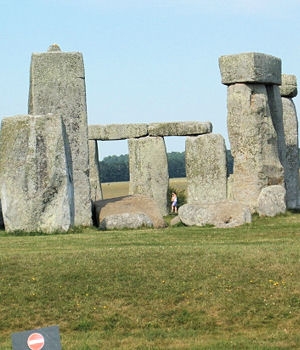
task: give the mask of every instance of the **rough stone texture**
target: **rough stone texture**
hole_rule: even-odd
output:
[[[251,53],[245,53],[222,56],[219,59],[219,66],[223,84],[228,85],[238,83],[254,83],[281,85],[281,61],[279,58],[261,53],[249,52]]]
[[[295,209],[299,207],[299,167],[299,157],[298,134],[298,122],[296,110],[295,106],[291,98],[282,97],[284,131],[285,135],[286,149],[285,181],[286,193],[286,203],[288,209]]]
[[[89,140],[89,158],[90,170],[90,174],[89,179],[90,177],[91,197],[92,201],[101,200],[103,197],[101,184],[100,179],[100,174],[99,159],[97,141],[93,140]]]
[[[234,158],[234,172],[230,180],[230,189],[229,198],[246,203],[254,210],[257,204],[257,200],[262,188],[271,185],[284,184],[284,173],[283,168],[279,160],[277,134],[274,128],[269,103],[267,90],[265,86],[261,84],[235,84],[228,87],[227,103],[228,115],[227,121],[229,138],[231,147],[231,151]]]
[[[251,214],[250,208],[244,204],[238,202],[225,200],[223,201],[214,203],[206,204],[185,204],[179,208],[178,213],[179,218],[185,225],[190,226],[199,226],[212,225],[220,228],[233,227],[242,225],[246,223],[250,223],[252,219]]]
[[[297,80],[295,75],[283,74],[282,75],[282,83],[280,87],[280,92],[281,96],[285,97],[292,98],[297,96]]]
[[[143,214],[150,219],[154,228],[161,228],[167,226],[157,206],[155,201],[151,198],[141,195],[135,195],[133,196],[128,196],[109,199],[97,201],[94,204],[94,213],[95,217],[94,219],[97,226],[103,223],[107,222],[106,218],[109,218],[124,214],[129,217],[131,216],[134,218],[136,214]],[[127,218],[124,222],[124,225],[129,222]]]
[[[151,220],[148,216],[143,213],[122,213],[124,214],[120,214],[110,215],[104,218],[100,223],[99,228],[102,229],[125,229],[123,228],[131,229],[135,229],[143,227],[153,227],[153,224]]]
[[[88,136],[90,140],[119,140],[140,137],[147,136],[148,132],[148,124],[144,124],[118,124],[96,125],[89,125],[88,130]]]
[[[66,129],[71,150],[73,179],[74,183],[75,217],[75,225],[89,226],[92,222],[91,217],[91,199],[89,177],[88,135],[87,120],[86,92],[85,85],[85,74],[82,54],[78,52],[62,52],[56,48],[54,51],[51,46],[48,52],[44,53],[34,53],[31,58],[30,77],[29,106],[29,114],[36,115],[51,113],[61,115]]]
[[[51,232],[68,230],[74,223],[74,200],[71,167],[71,159],[66,136],[61,117],[56,115],[36,116],[27,115],[2,119],[0,152],[1,196],[2,208],[5,227],[6,231],[13,231],[20,230],[28,232],[33,231]]]
[[[284,187],[279,185],[273,185],[275,186],[270,186],[263,188],[258,198],[257,212],[261,216],[268,216],[273,217],[279,214],[286,213],[286,197],[285,199],[286,192]]]
[[[191,121],[189,122],[175,122],[153,123],[149,124],[148,128],[149,136],[176,136],[197,135],[206,134],[212,132],[212,124],[209,122],[199,122]]]
[[[195,137],[190,136],[186,138],[186,148],[185,152],[186,166],[187,190],[187,199],[188,203],[211,203],[226,199],[227,195],[226,188],[227,177],[226,156],[226,148],[224,139],[221,135],[215,134],[208,134]]]
[[[129,194],[143,194],[154,199],[160,211],[163,216],[168,213],[167,206],[167,195],[169,178],[168,173],[168,169],[166,149],[164,139],[161,137],[143,137],[145,138],[133,139],[128,139],[129,151],[129,167],[130,173]]]

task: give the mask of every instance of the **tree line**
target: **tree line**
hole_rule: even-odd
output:
[[[100,178],[102,183],[109,182],[114,182],[129,181],[129,158],[127,154],[117,156],[115,155],[105,157],[102,161],[99,162],[100,168]],[[171,152],[167,154],[167,160],[168,164],[169,178],[180,178],[186,176],[185,159],[185,152]],[[233,158],[229,149],[227,152],[227,175],[231,174],[233,170]]]

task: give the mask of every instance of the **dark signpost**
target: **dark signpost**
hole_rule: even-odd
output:
[[[60,338],[59,334],[59,330],[58,326],[52,326],[50,327],[37,329],[29,331],[25,331],[12,334],[12,349],[15,350],[61,350]]]

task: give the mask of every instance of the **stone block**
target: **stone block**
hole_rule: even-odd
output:
[[[160,211],[163,216],[168,213],[167,206],[167,193],[169,180],[166,147],[163,137],[148,137],[150,136],[137,139],[128,139],[129,151],[129,167],[130,173],[129,194],[133,195],[134,194],[145,195],[154,199]]]
[[[148,124],[138,123],[136,124],[118,124],[96,125],[89,125],[88,130],[88,136],[89,140],[120,140],[132,138],[137,138],[147,136],[148,132]]]
[[[262,189],[260,194],[258,198],[257,211],[260,216],[266,216],[273,217],[280,214],[284,214],[286,211],[286,197],[285,199],[286,192],[284,187],[279,185],[275,185],[273,186],[269,186]]]
[[[281,85],[281,59],[273,56],[261,53],[249,52],[251,53],[245,53],[221,56],[219,59],[219,65],[222,81],[223,84],[228,85],[239,83],[254,83]]]
[[[187,199],[188,203],[211,203],[226,199],[227,195],[227,184],[226,149],[224,138],[220,135],[216,134],[206,134],[208,135],[192,136],[186,137],[186,147],[185,151],[186,167],[187,189]]]
[[[178,136],[199,135],[206,134],[212,132],[212,124],[209,122],[205,122],[189,121],[187,122],[170,122],[154,123],[150,123],[148,127],[149,136]]]
[[[282,74],[282,82],[280,86],[280,93],[282,97],[285,97],[292,98],[297,96],[297,80],[295,75]]]
[[[62,52],[58,45],[52,45],[47,52],[32,54],[30,70],[29,113],[30,115],[41,115],[51,113],[61,115],[65,126],[71,151],[74,188],[75,212],[75,226],[88,226],[92,224],[91,196],[90,192],[89,171],[88,136],[86,96],[85,77],[83,58],[82,54],[78,52]]]
[[[60,116],[50,114],[45,116],[18,116],[2,119],[0,151],[1,199],[4,223],[6,231],[14,231],[18,230],[28,232],[39,231],[49,233],[57,231],[67,231],[74,223],[74,200],[72,176],[71,155],[68,146],[68,139]]]

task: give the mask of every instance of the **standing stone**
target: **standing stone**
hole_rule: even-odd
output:
[[[161,215],[165,216],[168,212],[167,207],[167,195],[169,178],[168,173],[168,166],[165,142],[163,137],[145,137],[141,138],[128,140],[129,150],[129,163],[130,175],[129,194],[142,194],[154,199],[160,211]],[[148,206],[146,202],[144,206]]]
[[[229,140],[230,140],[231,150],[234,160],[234,170],[231,176],[231,191],[229,198],[243,202],[248,204],[252,209],[256,208],[257,200],[262,188],[266,186],[280,184],[284,184],[284,175],[283,168],[279,160],[277,139],[277,135],[273,125],[272,117],[270,111],[266,87],[262,84],[233,84],[228,87],[227,103],[228,115],[227,119]]]
[[[221,135],[215,134],[207,134],[195,137],[191,136],[186,138],[186,148],[185,152],[186,162],[187,192],[187,199],[188,203],[193,203],[204,204],[217,202],[226,199],[227,194],[226,187],[227,176],[226,157],[226,148],[224,139]]]
[[[282,113],[282,105],[278,86],[281,82],[281,60],[275,57],[259,53],[246,53],[242,54],[220,57],[219,64],[223,84],[229,85],[227,91],[227,103],[228,115],[227,119],[229,139],[234,160],[234,171],[230,178],[230,189],[229,198],[249,204],[252,211],[256,210],[258,197],[263,188],[272,185],[284,185],[284,170],[286,159],[286,149],[284,135]]]
[[[72,166],[74,185],[75,215],[75,225],[89,226],[92,222],[91,205],[91,199],[89,175],[88,134],[85,77],[84,67],[82,54],[78,52],[65,53],[60,50],[59,45],[51,45],[47,53],[34,53],[31,58],[30,79],[29,104],[29,114],[37,115],[50,113],[57,114],[62,116],[71,150]]]
[[[297,86],[296,77],[293,75],[282,74],[282,84],[280,88],[283,110],[283,120],[285,137],[286,147],[286,156],[285,177],[286,193],[287,209],[296,209],[299,205],[299,167],[298,124],[298,120],[295,106],[292,97],[297,96]]]
[[[90,172],[90,176],[91,198],[93,202],[94,202],[98,200],[102,200],[103,197],[101,183],[100,179],[100,175],[99,158],[97,141],[95,140],[89,140],[89,156]]]
[[[67,138],[61,117],[56,115],[36,116],[27,115],[2,119],[0,150],[1,197],[3,216],[6,231],[20,230],[28,232],[39,231],[50,233],[56,231],[67,231],[74,223],[74,199],[71,169],[70,163],[71,161]]]

